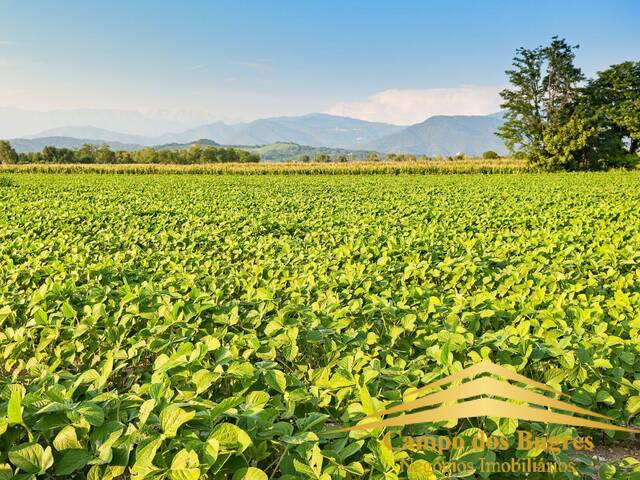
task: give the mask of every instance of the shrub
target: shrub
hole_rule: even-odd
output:
[[[483,152],[482,157],[484,159],[499,159],[500,157],[497,152],[490,150]]]

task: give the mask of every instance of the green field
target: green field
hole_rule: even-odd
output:
[[[617,424],[640,426],[640,173],[630,173],[394,176],[297,176],[71,175],[9,174],[0,187],[0,465],[1,480],[16,472],[51,477],[194,480],[201,478],[293,478],[433,479],[417,471],[418,462],[459,455],[475,462],[492,452],[420,452],[412,455],[405,469],[406,453],[391,452],[383,443],[381,430],[345,434],[325,433],[332,425],[353,424],[369,412],[401,402],[412,389],[486,358],[562,390],[574,404],[610,416]],[[446,425],[452,433],[479,427],[489,435],[513,436],[518,422],[485,418]],[[638,478],[640,467],[628,464],[605,468],[602,478]],[[405,427],[404,434],[438,431],[434,426]],[[590,456],[584,457],[582,478],[590,476]],[[613,442],[612,436],[597,432],[598,442]],[[540,426],[554,435],[567,429]]]

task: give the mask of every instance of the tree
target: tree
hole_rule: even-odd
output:
[[[497,152],[490,150],[483,152],[482,157],[484,159],[499,159],[500,157]]]
[[[95,152],[95,163],[106,164],[111,164],[116,163],[116,156],[114,152],[110,148],[107,144],[102,144]]]
[[[75,151],[75,161],[79,163],[95,163],[96,155],[96,146],[88,144],[83,144],[79,149]]]
[[[627,151],[632,154],[640,151],[640,62],[633,62],[630,61],[615,65],[604,71],[598,72],[596,79],[591,79],[584,90],[585,98],[590,109],[591,114],[597,116],[599,121],[609,127],[612,131],[623,139],[624,143],[628,146]]]
[[[18,155],[14,148],[11,145],[9,141],[1,140],[0,143],[0,164],[7,164],[16,163],[18,159]]]
[[[516,157],[525,158],[534,165],[549,169],[562,168],[568,159],[572,159],[574,150],[583,149],[585,140],[581,132],[566,132],[567,126],[580,127],[580,122],[570,122],[580,98],[579,84],[584,78],[581,70],[574,65],[575,51],[579,46],[571,46],[563,39],[554,36],[551,43],[547,48],[541,46],[534,49],[519,48],[513,60],[513,69],[506,72],[512,87],[501,92],[503,100],[502,108],[506,109],[505,122],[498,132],[508,148]],[[580,141],[561,143],[568,133],[570,138],[580,137]],[[557,155],[560,150],[564,155]]]

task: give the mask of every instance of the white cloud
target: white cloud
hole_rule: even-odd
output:
[[[470,85],[453,88],[443,88],[412,90],[401,90],[393,89],[381,91],[370,96],[366,101],[356,102],[340,102],[328,109],[326,113],[372,121],[377,121],[405,125],[421,122],[433,115],[483,115],[498,111],[500,107],[499,87],[483,87]]]

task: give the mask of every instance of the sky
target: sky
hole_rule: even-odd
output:
[[[499,109],[498,91],[506,85],[505,73],[518,46],[535,47],[558,35],[579,46],[576,63],[589,75],[624,60],[640,60],[640,0],[419,0],[413,1],[343,0],[183,1],[0,0],[0,106],[40,111],[87,108],[135,110],[149,116],[188,123],[249,120],[263,117],[321,112],[407,125],[437,114],[487,114]]]

